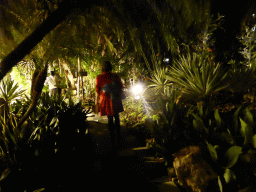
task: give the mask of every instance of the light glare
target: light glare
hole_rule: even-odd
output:
[[[139,85],[135,85],[132,89],[133,94],[137,95],[142,93],[143,89],[142,85],[138,84]]]

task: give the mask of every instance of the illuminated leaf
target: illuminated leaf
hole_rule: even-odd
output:
[[[40,188],[42,189],[38,189],[32,192],[40,192],[45,190],[45,188]]]
[[[4,179],[10,174],[11,170],[9,169],[5,169],[5,172],[4,170],[1,176],[0,181],[2,181]]]
[[[229,183],[235,180],[236,180],[236,176],[234,172],[230,169],[226,169],[224,175],[224,176],[226,183]]]
[[[221,125],[221,118],[219,114],[219,111],[217,110],[215,110],[214,115],[216,122],[217,126],[220,127]]]
[[[207,142],[207,146],[211,156],[212,159],[215,163],[218,159],[218,157],[217,152],[214,146]]]
[[[220,190],[220,192],[223,192],[223,187],[220,176],[218,176],[218,183]]]
[[[245,110],[245,116],[244,121],[252,127],[254,127],[254,123],[253,116],[247,107]]]
[[[240,129],[241,134],[244,138],[244,145],[248,145],[247,144],[252,142],[253,132],[253,128],[248,124],[240,118],[241,126],[241,131]]]
[[[238,146],[233,146],[231,147],[226,151],[225,156],[227,159],[227,164],[226,168],[230,168],[235,165],[237,161],[240,154],[242,154],[242,147]]]
[[[227,73],[220,71],[220,65],[214,63],[209,59],[201,55],[193,54],[194,55],[181,56],[179,60],[171,67],[170,74],[166,78],[172,82],[173,82],[174,86],[178,87],[182,90],[182,94],[183,100],[190,100],[194,101],[203,100],[207,97],[219,91],[224,89],[228,86],[225,82],[226,76],[227,78]]]
[[[256,147],[256,133],[252,138],[252,144],[255,149]]]
[[[195,119],[193,120],[193,124],[194,128],[203,134],[208,134],[208,130],[205,126],[202,119],[196,115],[195,114],[191,114],[193,115]]]

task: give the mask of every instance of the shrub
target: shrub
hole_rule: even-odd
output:
[[[219,64],[215,64],[212,59],[208,58],[205,56],[194,53],[193,55],[188,54],[187,56],[182,56],[175,64],[170,70],[166,77],[170,81],[171,81],[176,88],[180,91],[180,101],[206,101],[210,99],[211,95],[215,94],[220,91],[228,87],[227,81],[227,72],[224,71]]]

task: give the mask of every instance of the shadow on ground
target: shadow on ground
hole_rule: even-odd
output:
[[[120,148],[117,152],[113,150],[110,140],[110,136],[108,131],[107,124],[100,123],[94,122],[88,122],[89,126],[89,134],[96,140],[97,146],[95,151],[95,155],[97,158],[93,166],[93,176],[89,179],[94,180],[89,184],[92,184],[92,191],[110,190],[113,191],[151,191],[149,192],[160,191],[156,184],[151,181],[160,176],[167,175],[166,168],[162,165],[159,167],[154,164],[146,163],[142,157],[135,155],[132,151],[133,148],[140,147],[146,147],[141,145],[141,143],[136,137],[131,130],[127,129],[123,126],[121,128],[121,143]]]

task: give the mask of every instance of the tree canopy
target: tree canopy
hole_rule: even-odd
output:
[[[11,1],[1,1],[1,8],[0,17],[1,21],[0,30],[0,45],[1,43],[0,55],[3,60],[0,66],[2,73],[0,79],[17,63],[25,57],[36,60],[40,68],[42,59],[47,62],[59,59],[66,59],[79,56],[86,61],[87,64],[91,65],[93,61],[99,61],[103,59],[111,60],[119,66],[127,63],[139,66],[151,70],[157,60],[162,60],[165,56],[171,60],[183,52],[190,50],[207,49],[214,44],[214,40],[209,35],[215,30],[217,26],[212,17],[211,1],[198,0],[200,1],[190,0],[179,1],[173,0],[146,0],[138,1],[134,0],[86,1],[86,3],[80,0],[38,0],[34,1],[24,0],[13,0]]]

